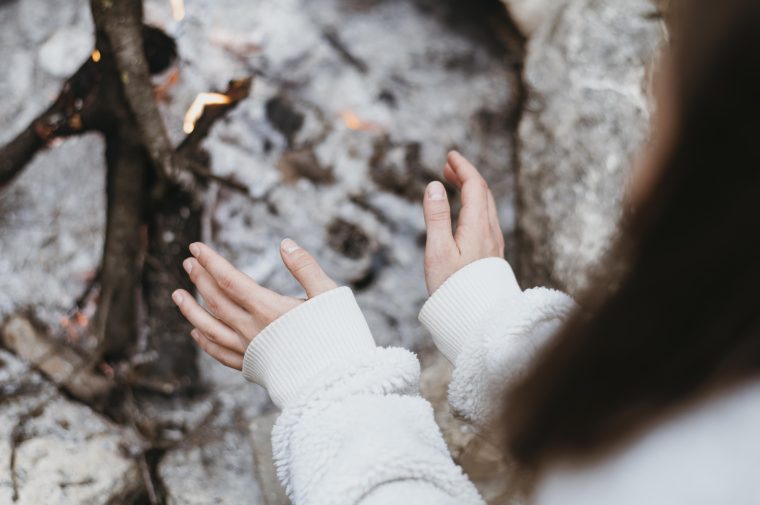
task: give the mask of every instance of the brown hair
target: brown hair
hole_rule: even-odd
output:
[[[729,383],[760,373],[760,118],[760,2],[753,0],[689,0],[673,12],[674,113],[677,126],[655,187],[624,224],[626,267],[611,294],[600,287],[580,301],[587,311],[573,316],[507,397],[504,425],[508,453],[527,468],[539,467],[556,456],[584,457],[624,439],[648,422],[719,384]]]

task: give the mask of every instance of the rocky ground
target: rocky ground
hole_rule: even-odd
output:
[[[161,109],[172,137],[182,138],[182,116],[197,92],[225,89],[228,79],[255,75],[253,94],[215,128],[206,143],[215,172],[244,182],[250,197],[216,186],[207,193],[204,237],[259,282],[290,295],[300,291],[281,265],[277,249],[280,239],[290,235],[315,254],[336,280],[352,286],[380,345],[404,345],[422,352],[427,367],[424,390],[434,403],[452,450],[495,504],[504,497],[504,462],[445,410],[447,363],[429,350],[429,339],[415,319],[426,294],[422,274],[423,221],[419,202],[425,183],[438,175],[445,151],[456,146],[477,163],[495,190],[512,260],[518,258],[527,282],[548,282],[573,290],[583,286],[582,271],[600,257],[612,234],[631,155],[646,137],[648,66],[662,37],[662,26],[650,1],[577,0],[541,24],[529,42],[525,73],[529,94],[516,145],[514,120],[522,92],[515,64],[521,60],[520,44],[493,16],[462,1],[349,0],[186,0],[184,18],[175,20],[169,0],[147,0],[146,18],[176,37],[181,55],[179,80],[170,87]],[[199,357],[206,392],[190,402],[167,399],[135,400],[135,409],[146,418],[161,419],[167,447],[146,453],[144,432],[105,417],[61,394],[50,382],[9,353],[0,356],[0,502],[109,504],[136,499],[145,503],[286,503],[271,468],[267,437],[275,415],[263,390],[204,357]],[[61,317],[70,309],[100,261],[104,222],[103,146],[97,135],[67,140],[39,155],[15,183],[0,195],[0,322],[30,311],[53,335],[62,334]],[[61,83],[92,51],[91,21],[86,0],[0,1],[0,59],[8,66],[0,81],[0,142],[7,141],[47,105]]]

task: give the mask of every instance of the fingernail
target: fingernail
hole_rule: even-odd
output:
[[[300,248],[296,242],[289,238],[285,238],[281,243],[281,249],[287,254],[289,254],[296,250]]]
[[[174,302],[178,305],[181,303],[183,298],[181,293],[179,291],[175,291],[172,295],[172,298]]]
[[[199,333],[197,329],[193,329],[190,333],[191,337],[195,340],[198,340],[200,337]]]
[[[188,258],[182,262],[184,263],[182,264],[185,271],[189,274],[191,273],[192,269],[192,262],[190,258]]]
[[[428,187],[428,198],[433,201],[445,200],[445,190],[443,186],[440,182],[432,182]]]
[[[198,244],[196,243],[194,243],[190,245],[189,248],[190,251],[193,256],[198,256],[198,255],[200,252],[200,248]]]

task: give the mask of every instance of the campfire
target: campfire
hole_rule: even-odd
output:
[[[257,485],[250,476],[271,469],[271,461],[244,461],[233,469],[218,457],[220,443],[249,444],[248,426],[269,408],[255,386],[230,382],[239,378],[202,358],[170,296],[175,287],[190,288],[181,265],[191,241],[205,240],[263,285],[279,291],[295,287],[276,250],[280,239],[291,235],[317,256],[326,269],[355,291],[383,345],[418,346],[423,338],[413,309],[425,293],[421,279],[423,231],[419,203],[427,181],[441,176],[439,163],[448,148],[467,149],[492,179],[503,181],[493,192],[500,203],[509,202],[510,176],[504,167],[511,154],[509,115],[516,92],[503,77],[512,70],[496,37],[481,42],[485,16],[467,2],[372,2],[256,0],[250,3],[155,0],[146,3],[145,22],[138,1],[90,1],[94,26],[65,1],[61,19],[78,19],[73,26],[56,26],[25,36],[33,72],[16,117],[0,156],[0,227],[33,219],[50,229],[49,243],[5,228],[5,243],[27,241],[37,250],[15,254],[18,279],[43,286],[0,298],[0,307],[33,325],[43,353],[24,354],[21,338],[3,346],[28,362],[71,401],[86,405],[120,427],[138,431],[143,445],[136,452],[145,495],[139,503],[188,503],[187,475],[223,475],[218,484],[192,477],[203,486],[196,501],[215,503],[209,493],[228,482],[248,491]],[[93,41],[86,37],[70,66],[56,74],[47,72],[36,53],[58,31],[69,36],[78,30],[96,33]],[[276,478],[259,476],[262,496],[278,486]],[[204,451],[204,462],[183,457],[184,451]],[[270,440],[265,428],[256,428],[259,440]],[[209,465],[209,472],[196,473],[195,465]],[[257,95],[248,97],[255,75]],[[18,10],[13,1],[0,8]],[[28,19],[18,32],[34,26]],[[24,0],[43,6],[45,0]]]

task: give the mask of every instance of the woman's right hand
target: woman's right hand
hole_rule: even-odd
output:
[[[423,206],[427,232],[425,251],[425,275],[427,288],[430,295],[445,282],[447,278],[464,266],[477,260],[489,257],[504,257],[504,239],[499,223],[494,198],[487,183],[474,166],[455,150],[447,155],[447,162],[443,170],[443,175],[446,180],[460,190],[462,205],[455,232],[452,233],[451,211],[444,185],[438,181],[431,182],[426,189],[423,201]]]

